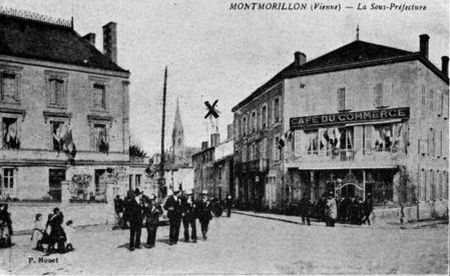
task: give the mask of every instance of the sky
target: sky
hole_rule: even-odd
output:
[[[284,11],[274,10],[268,11],[230,10],[230,4],[251,1],[211,0],[96,0],[0,0],[0,6],[31,11],[58,18],[70,19],[73,15],[75,29],[81,36],[91,32],[96,33],[96,47],[102,51],[102,26],[111,21],[117,22],[118,40],[118,65],[131,71],[130,83],[130,129],[132,142],[138,144],[149,154],[158,152],[160,147],[162,100],[164,69],[168,65],[166,140],[166,149],[170,144],[177,96],[179,100],[186,145],[200,147],[202,141],[208,140],[211,129],[210,122],[203,118],[207,111],[203,102],[218,100],[218,108],[221,113],[218,122],[222,140],[226,137],[226,126],[233,121],[232,108],[278,72],[293,61],[295,51],[302,51],[310,60],[355,40],[357,24],[360,29],[360,40],[412,51],[419,51],[419,34],[426,33],[430,36],[430,60],[440,69],[442,55],[449,55],[449,5],[447,0],[412,0],[406,1],[380,0],[376,1],[334,0],[313,1],[309,0],[289,1],[275,0],[259,2],[339,4],[355,8],[338,11],[322,10]],[[391,11],[357,10],[357,3],[370,5],[373,1],[378,4],[401,3],[426,5],[426,11],[403,12]]]

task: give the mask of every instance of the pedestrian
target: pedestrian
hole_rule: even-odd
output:
[[[145,225],[147,229],[147,242],[146,247],[151,248],[155,246],[156,235],[159,222],[159,217],[163,212],[163,211],[160,205],[157,201],[157,198],[155,194],[152,194],[150,198],[145,197],[144,204],[144,216],[146,221]]]
[[[368,225],[371,225],[370,217],[373,211],[373,204],[372,200],[371,195],[369,192],[366,197],[366,199],[363,204],[364,217],[362,223],[366,223],[366,221]]]
[[[70,220],[66,222],[66,226],[64,230],[65,230],[66,236],[66,243],[65,248],[66,252],[75,250],[74,249],[73,244],[73,236],[76,230],[75,229],[73,226],[73,222],[74,221]]]
[[[189,242],[189,241],[191,237],[192,242],[196,243],[197,241],[196,227],[197,209],[197,205],[193,198],[192,192],[188,192],[187,196],[186,197],[183,201],[182,208],[182,219],[184,231],[184,238],[185,242]],[[191,228],[191,235],[189,235],[189,228]]]
[[[212,205],[208,197],[208,193],[205,189],[202,193],[202,197],[198,204],[198,217],[200,222],[203,240],[207,240],[207,235],[209,223],[213,216],[212,213]]]
[[[115,225],[113,226],[113,230],[119,229],[123,229],[123,216],[124,202],[120,197],[120,195],[116,195],[115,199],[114,197],[114,202],[115,220]]]
[[[65,252],[65,247],[66,235],[62,226],[64,219],[63,213],[61,212],[59,208],[58,209],[57,207],[53,209],[53,213],[49,220],[50,230],[50,241],[51,245],[47,251],[47,254],[53,253],[50,251],[54,248],[55,243],[57,246],[57,250],[60,254]]]
[[[227,217],[230,217],[231,215],[231,209],[233,206],[233,201],[231,195],[228,194],[225,200],[225,206],[227,210]]]
[[[45,229],[42,222],[42,215],[43,214],[39,213],[35,215],[35,218],[33,230],[31,237],[32,245],[33,250],[43,251],[42,240],[44,233]]]
[[[337,205],[336,200],[332,192],[330,192],[326,201],[326,216],[327,214],[326,226],[333,227],[335,226],[335,222],[337,218]]]
[[[182,200],[179,194],[180,192],[178,188],[173,188],[173,194],[167,198],[164,207],[168,212],[167,215],[169,219],[170,228],[169,231],[169,244],[172,245],[177,244],[179,236],[180,227],[182,214]]]
[[[300,215],[302,219],[302,224],[305,224],[306,221],[307,225],[310,225],[310,218],[312,210],[312,206],[313,208],[311,201],[308,197],[304,196],[300,201]]]
[[[140,242],[143,219],[143,212],[142,193],[137,189],[133,192],[129,191],[128,195],[131,199],[127,201],[126,208],[125,213],[126,211],[126,216],[129,222],[130,228],[129,250],[132,251],[135,249],[141,249]]]
[[[4,247],[8,247],[12,246],[12,238],[11,238],[13,234],[12,226],[12,222],[10,214],[8,211],[8,204],[4,204],[0,205],[0,248]]]

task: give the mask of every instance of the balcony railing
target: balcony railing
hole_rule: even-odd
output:
[[[268,171],[269,165],[269,159],[265,158],[260,158],[262,159],[258,159],[242,163],[238,164],[237,169],[241,171],[242,172],[264,172]]]

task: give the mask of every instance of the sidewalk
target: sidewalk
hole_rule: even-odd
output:
[[[400,222],[396,223],[387,223],[380,221],[372,221],[372,225],[362,224],[364,225],[359,225],[336,223],[335,226],[338,227],[365,228],[390,229],[417,229],[425,227],[434,227],[438,224],[448,224],[448,220],[427,220],[411,223],[407,223],[401,224]],[[283,222],[303,225],[301,217],[297,216],[291,216],[276,214],[259,212],[249,211],[233,210],[232,213],[249,216],[266,219],[274,220]],[[325,226],[325,223],[317,221],[315,219],[311,221],[311,226]]]

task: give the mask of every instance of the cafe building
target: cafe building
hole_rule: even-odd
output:
[[[376,208],[421,205],[446,207],[448,196],[448,102],[448,56],[443,56],[439,68],[428,60],[429,35],[419,35],[418,51],[409,51],[362,41],[358,39],[337,49],[309,61],[303,53],[295,52],[294,61],[234,107],[236,136],[235,141],[236,182],[245,200],[245,193],[251,194],[250,186],[261,193],[265,208],[276,209],[297,202],[304,196],[317,202],[323,194],[333,192],[338,198],[349,197],[365,199],[370,195]],[[256,144],[254,160],[267,160],[268,167],[253,185],[245,185],[249,173],[239,169],[249,156],[247,149],[250,143]]]
[[[325,193],[333,192],[337,198],[348,197],[366,199],[369,195],[376,206],[396,206],[421,203],[446,205],[448,193],[448,57],[442,57],[442,66],[440,70],[428,60],[428,35],[420,35],[420,52],[410,52],[364,42],[358,40],[300,66],[296,76],[285,80],[285,128],[292,133],[292,138],[285,150],[285,184],[291,189],[297,189],[299,197],[306,196],[315,201]]]

